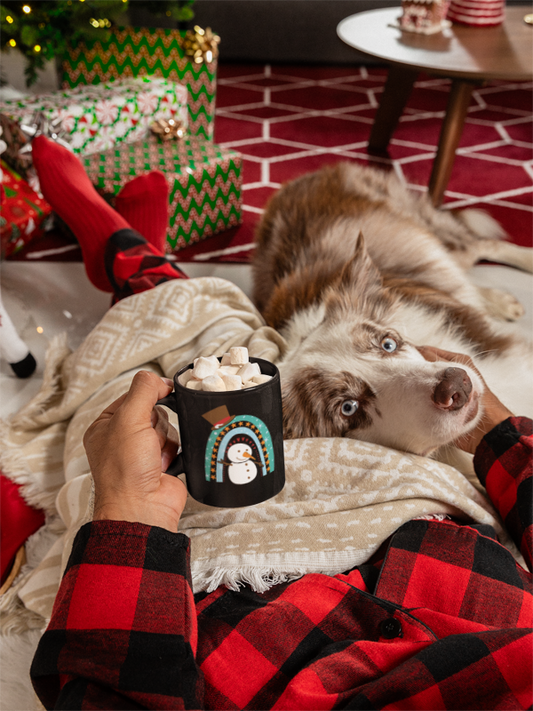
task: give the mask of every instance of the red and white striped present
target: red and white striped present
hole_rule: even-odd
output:
[[[457,23],[475,26],[492,26],[501,24],[505,18],[504,10],[505,8],[505,0],[451,0],[447,15],[447,19]]]

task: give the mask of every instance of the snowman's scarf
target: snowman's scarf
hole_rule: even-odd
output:
[[[103,409],[127,389],[133,376],[141,367],[169,377],[199,355],[221,354],[234,345],[246,345],[251,355],[276,362],[286,344],[276,332],[266,326],[248,298],[232,283],[214,277],[171,282],[121,301],[111,309],[77,350],[71,354],[64,339],[59,339],[51,346],[42,391],[10,421],[2,423],[0,464],[5,474],[22,484],[27,501],[46,510],[49,522],[28,546],[29,562],[0,602],[3,631],[21,631],[48,618],[74,536],[82,524],[92,518],[92,481],[82,443],[83,432]],[[181,521],[181,530],[191,538],[191,568],[194,590],[211,590],[222,584],[235,588],[247,582],[257,591],[308,572],[340,573],[366,560],[401,524],[417,516],[450,514],[468,520],[489,523],[502,531],[496,515],[484,495],[454,468],[426,459],[346,439],[306,439],[285,442],[286,484],[282,492],[267,502],[242,509],[214,509],[189,499]]]

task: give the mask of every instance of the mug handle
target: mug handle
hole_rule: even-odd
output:
[[[165,473],[169,475],[177,477],[179,475],[185,472],[183,464],[183,457],[180,451],[170,464]],[[173,411],[177,414],[174,394],[170,393],[169,395],[157,401],[156,405],[164,405]]]
[[[175,396],[173,392],[163,398],[158,400],[155,405],[163,405],[167,407],[177,414],[176,406],[175,401]]]

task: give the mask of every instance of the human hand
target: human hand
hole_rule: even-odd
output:
[[[94,520],[122,520],[158,526],[176,533],[180,516],[185,505],[187,494],[186,488],[182,481],[164,473],[177,452],[178,444],[177,432],[168,421],[168,416],[163,408],[154,408],[157,400],[171,393],[172,384],[147,371],[140,371],[134,377],[128,392],[110,404],[87,430],[84,437],[84,444],[95,485]]]
[[[466,365],[476,372],[483,382],[484,390],[481,400],[482,413],[478,423],[475,428],[463,435],[454,442],[455,446],[469,453],[474,454],[483,437],[497,425],[513,415],[490,390],[470,357],[466,355],[449,352],[438,348],[424,346],[417,348],[425,359],[432,362],[439,361],[446,361]]]

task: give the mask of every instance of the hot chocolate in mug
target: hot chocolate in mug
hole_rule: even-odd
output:
[[[188,491],[193,498],[207,505],[232,508],[253,505],[271,498],[282,490],[285,482],[280,378],[278,368],[269,361],[250,357],[249,362],[258,364],[262,374],[272,376],[268,381],[248,388],[223,392],[207,392],[184,387],[179,381],[180,376],[194,365],[188,365],[174,375],[174,391],[157,403],[171,408],[178,416],[181,450],[166,472],[173,475],[185,473]]]

